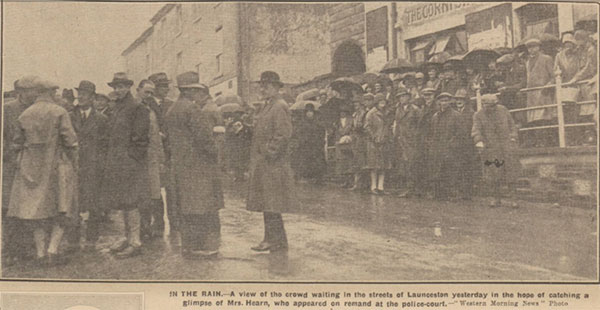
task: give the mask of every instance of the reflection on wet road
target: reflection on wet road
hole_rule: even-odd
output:
[[[222,244],[219,257],[208,260],[188,260],[181,257],[177,236],[166,235],[147,244],[141,256],[124,260],[115,260],[108,252],[107,246],[116,239],[116,222],[107,227],[97,246],[98,251],[76,253],[68,266],[44,269],[26,262],[4,268],[3,277],[70,279],[222,280],[311,280],[334,281],[370,280],[375,281],[466,280],[485,281],[497,280],[548,281],[589,281],[594,279],[597,267],[596,254],[596,210],[575,207],[522,202],[518,210],[505,207],[490,209],[483,198],[468,202],[438,202],[421,199],[403,199],[393,196],[375,196],[345,191],[330,185],[318,187],[313,185],[298,184],[298,200],[295,213],[284,215],[290,245],[289,256],[289,274],[277,275],[269,271],[274,256],[252,252],[249,247],[262,240],[262,214],[246,211],[243,200],[244,192],[230,187],[226,193],[226,208],[221,211],[222,231]]]

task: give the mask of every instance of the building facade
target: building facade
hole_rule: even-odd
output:
[[[193,3],[167,4],[158,11],[151,20],[152,26],[130,45],[122,54],[128,74],[136,81],[147,78],[151,73],[164,71],[171,77],[186,71],[197,71],[202,82],[209,86],[213,96],[237,94],[249,101],[256,100],[256,89],[250,82],[257,79],[262,71],[271,70],[278,72],[285,84],[296,84],[310,79],[315,75],[327,73],[329,69],[328,27],[327,4],[305,4],[239,3],[222,2],[218,3]]]

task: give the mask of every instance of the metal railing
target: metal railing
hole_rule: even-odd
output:
[[[574,87],[589,84],[590,80],[581,81],[573,83],[562,83],[561,72],[559,69],[555,73],[555,83],[541,86],[520,89],[517,93],[522,94],[529,92],[540,91],[546,89],[555,89],[554,98],[555,102],[551,104],[530,107],[511,109],[510,112],[513,113],[545,109],[557,109],[557,125],[548,125],[527,127],[519,128],[519,132],[548,129],[558,128],[559,147],[564,148],[566,145],[565,129],[572,127],[593,126],[597,125],[593,122],[581,122],[569,124],[565,124],[565,120],[563,108],[563,89],[567,87]],[[597,100],[597,83],[595,83],[596,91],[595,90],[596,100],[589,100],[573,102],[577,105],[581,105],[596,104],[596,111],[593,113],[598,113]],[[477,104],[477,110],[482,109],[482,97],[479,87],[476,90],[476,97],[470,98],[476,100]],[[495,94],[499,95],[500,93]]]

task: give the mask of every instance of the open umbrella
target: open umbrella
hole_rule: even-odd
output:
[[[352,90],[356,90],[360,92],[364,92],[360,84],[355,81],[354,79],[347,77],[341,77],[331,82],[329,85],[333,90],[340,92],[351,92]]]
[[[242,100],[239,96],[235,95],[222,95],[218,97],[217,97],[214,102],[219,107],[229,103],[234,103],[240,105],[244,104],[243,103]]]
[[[314,88],[305,91],[297,95],[295,102],[298,102],[304,100],[316,100],[320,95],[320,90],[316,88]]]
[[[413,71],[415,68],[415,66],[407,60],[402,58],[394,58],[386,63],[380,72],[383,73],[404,73],[409,71]]]
[[[234,103],[225,103],[219,107],[219,111],[222,113],[227,113],[244,112],[244,110],[241,106],[240,104]]]
[[[466,54],[463,59],[463,62],[468,65],[473,67],[486,68],[491,61],[494,61],[501,56],[498,52],[490,49],[474,49]]]
[[[376,82],[379,77],[379,74],[372,72],[366,72],[362,74],[357,76],[354,76],[353,79],[354,80],[358,83],[362,85],[365,84],[372,84]]]
[[[314,106],[315,110],[318,110],[319,109],[321,105],[318,101],[306,100],[301,100],[303,101],[298,101],[291,106],[290,109],[291,110],[304,110],[306,105],[308,104],[312,104]]]

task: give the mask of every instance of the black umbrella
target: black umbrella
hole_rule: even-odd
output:
[[[500,53],[490,49],[476,49],[469,52],[464,56],[463,60],[466,65],[470,66],[483,68],[487,67],[490,62],[495,60],[501,56]]]
[[[356,90],[360,92],[363,92],[361,85],[351,78],[347,77],[341,77],[331,82],[329,85],[333,90],[340,92],[351,92],[352,90]]]
[[[414,70],[415,66],[407,60],[402,58],[395,58],[387,62],[380,72],[383,73],[399,73],[399,74]]]

